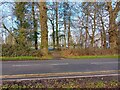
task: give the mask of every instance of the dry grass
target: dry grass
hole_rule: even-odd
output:
[[[63,57],[76,56],[99,56],[112,55],[118,55],[118,51],[117,50],[109,49],[99,49],[93,48],[90,48],[86,49],[70,49],[62,50],[61,53]]]

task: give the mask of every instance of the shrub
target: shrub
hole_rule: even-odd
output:
[[[31,49],[28,47],[24,47],[19,45],[15,45],[3,44],[2,47],[2,56],[10,56],[14,57],[19,56],[37,56],[35,57],[39,56],[38,57],[42,56],[42,54],[40,50],[35,50]]]
[[[30,56],[41,57],[43,56],[43,53],[39,50],[31,50],[29,54]]]
[[[77,49],[70,49],[62,50],[61,52],[63,56],[84,56],[88,55],[86,56],[93,55],[111,55],[118,54],[118,51],[114,49],[108,49],[94,48],[93,48],[79,49],[81,48]]]

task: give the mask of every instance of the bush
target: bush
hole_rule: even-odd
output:
[[[43,53],[39,50],[31,50],[29,54],[30,56],[41,57],[43,56]]]
[[[118,54],[118,51],[114,49],[107,49],[93,48],[87,48],[85,49],[69,49],[63,50],[61,51],[64,56],[83,56],[96,55],[111,55]]]
[[[8,57],[12,56],[10,57],[23,56],[37,56],[35,57],[39,56],[38,57],[42,56],[42,54],[40,50],[33,50],[27,47],[24,47],[19,45],[15,45],[3,44],[2,47],[2,56],[10,56]]]

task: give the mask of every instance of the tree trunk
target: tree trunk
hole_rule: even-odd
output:
[[[95,25],[96,27],[95,22],[95,18],[94,20],[94,27],[92,27],[92,31],[91,42],[91,46],[89,47],[94,47],[94,43],[95,31]]]
[[[53,49],[55,49],[55,33],[54,22],[54,18],[53,20],[49,18],[49,19],[51,23],[53,32],[52,35],[53,45]]]
[[[66,10],[65,5],[66,7],[66,2],[64,2],[64,48],[66,48]]]
[[[52,34],[53,40],[53,47],[55,50],[55,33],[54,26],[52,26],[53,30],[53,36]]]
[[[112,6],[112,2],[107,2],[107,4],[109,15],[109,38],[110,48],[116,48],[117,44],[117,31],[115,30],[117,30],[115,22],[115,20],[117,16],[117,14],[119,11],[120,2],[117,2],[116,6],[113,10]]]
[[[86,27],[86,31],[85,36],[86,34],[85,41],[85,48],[87,48],[87,46],[88,42],[87,44],[88,36],[88,16],[87,14],[87,19],[86,24],[87,22]]]
[[[47,19],[47,11],[46,2],[40,2],[40,18],[41,32],[41,51],[42,51],[44,55],[48,55],[48,32]]]
[[[56,44],[58,50],[59,47],[59,42],[58,29],[58,2],[56,2],[56,40],[57,46]]]
[[[53,49],[55,49],[55,35],[54,24],[54,19],[53,21],[52,26],[53,34],[52,32],[53,44]]]
[[[33,26],[34,34],[34,38],[35,44],[34,42],[36,51],[38,48],[38,46],[37,37],[38,39],[37,34],[37,23],[35,18],[35,14],[34,7],[35,3],[33,1],[32,3],[32,7],[33,19]]]
[[[111,13],[110,17],[109,28],[110,26],[109,32],[109,36],[110,48],[115,48],[116,46],[116,41],[117,37],[116,36],[115,23],[115,19],[113,15]]]
[[[106,46],[106,34],[104,26],[104,23],[102,17],[99,18],[101,18],[102,28],[102,32],[101,30],[102,35],[101,39],[102,37],[102,40],[103,44],[102,44],[104,48],[108,48]]]
[[[66,21],[64,16],[64,46],[66,49]]]
[[[91,46],[94,47],[94,41],[96,28],[96,16],[97,10],[96,12],[97,7],[95,3],[95,5],[94,9],[95,7],[94,14],[93,24],[94,23],[92,30],[92,34],[91,41]]]
[[[69,10],[69,15],[68,22],[69,20],[68,25],[68,49],[70,46],[70,40],[71,36],[70,27],[70,12]]]

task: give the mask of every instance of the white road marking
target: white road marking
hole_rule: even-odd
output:
[[[118,64],[120,62],[93,62],[90,64]]]
[[[57,63],[55,64],[49,64],[52,65],[68,65],[70,63]]]
[[[42,64],[18,64],[16,65],[16,64],[11,66],[16,67],[23,67],[34,66],[38,66]],[[91,64],[97,64],[95,65],[104,64],[118,64],[120,62],[91,62]],[[53,63],[51,64],[46,64],[49,65],[57,66],[62,65],[68,65],[70,63]]]
[[[21,67],[30,66],[32,65],[11,65],[14,67]]]
[[[21,64],[17,64],[19,65],[11,65],[14,67],[24,67],[33,66],[37,66],[41,64],[25,64],[27,65]]]
[[[9,81],[17,81],[15,80],[19,81],[30,80],[38,80],[51,79],[64,79],[77,78],[83,78],[96,77],[103,77],[116,76],[118,77],[120,74],[105,74],[99,75],[95,74],[97,75],[88,75],[74,76],[57,76],[59,77],[55,76],[57,77],[53,77],[39,78],[32,78],[20,79],[16,79],[6,80]],[[6,81],[5,79],[4,81]]]
[[[16,65],[11,65],[14,67],[24,67],[35,66],[39,66],[43,64],[18,64]],[[55,63],[51,64],[46,64],[49,65],[54,65],[52,66],[57,65],[68,65],[70,63]]]

